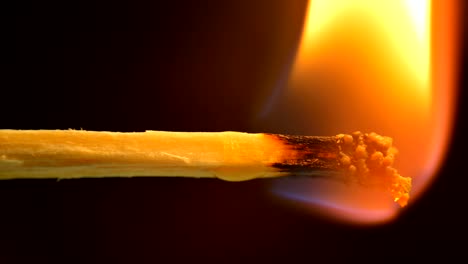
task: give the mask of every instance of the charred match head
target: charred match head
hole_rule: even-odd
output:
[[[411,187],[411,178],[401,176],[393,166],[397,149],[392,146],[392,138],[379,135],[375,133],[367,133],[355,132],[351,134],[340,134],[336,136],[329,137],[307,136],[283,135],[271,135],[290,147],[295,153],[286,158],[281,162],[272,164],[272,166],[284,172],[299,175],[325,177],[334,176],[330,178],[339,179],[346,182],[352,182],[357,183],[363,186],[381,189],[390,193],[395,202],[401,206],[405,206],[409,198],[409,194]]]

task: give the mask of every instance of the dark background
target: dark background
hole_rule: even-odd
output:
[[[0,128],[25,129],[74,129],[120,131],[164,130],[175,131],[252,131],[252,118],[282,72],[297,41],[306,1],[257,0],[253,1],[207,1],[141,1],[36,1],[3,8],[2,22],[0,74]],[[238,183],[209,180],[162,178],[56,180],[16,180],[0,182],[0,263],[155,263],[200,261],[217,263],[253,261],[289,263],[306,262],[378,261],[391,257],[412,256],[416,259],[437,256],[448,258],[465,254],[459,246],[466,245],[468,237],[466,152],[468,131],[465,125],[467,109],[465,89],[459,89],[457,120],[448,156],[437,179],[428,191],[396,220],[388,224],[375,226],[358,226],[334,222],[281,202],[270,194],[269,187],[273,180],[256,180]],[[466,51],[463,51],[459,88],[466,86]]]

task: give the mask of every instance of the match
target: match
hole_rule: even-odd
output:
[[[0,179],[40,179],[48,178],[67,179],[71,178],[160,176],[171,177],[217,178],[229,181],[242,181],[260,178],[299,176],[321,177],[348,183],[356,183],[366,187],[379,189],[386,192],[402,207],[407,204],[411,187],[411,178],[401,176],[393,166],[396,148],[392,146],[392,139],[373,133],[365,133],[357,132],[332,136],[310,136],[233,132],[177,132],[157,131],[135,132],[105,132],[77,130],[0,130]]]

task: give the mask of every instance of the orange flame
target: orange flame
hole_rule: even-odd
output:
[[[452,125],[453,110],[453,99],[455,95],[456,21],[456,1],[404,0],[314,0],[309,3],[302,37],[290,77],[289,86],[285,96],[288,105],[301,108],[302,119],[315,120],[298,132],[306,134],[331,134],[346,133],[358,130],[372,132],[393,137],[395,146],[400,150],[396,166],[402,175],[413,177],[412,201],[419,196],[432,180],[446,150]],[[326,210],[326,213],[359,221],[385,221],[396,215],[398,207],[388,200],[370,191],[333,187],[320,182],[320,197],[335,205],[324,208],[346,208],[346,210]]]

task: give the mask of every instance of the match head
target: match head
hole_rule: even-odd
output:
[[[392,146],[392,138],[379,135],[375,133],[362,133],[358,131],[351,134],[343,134],[337,135],[337,141],[339,148],[339,164],[348,176],[352,176],[346,179],[351,179],[364,186],[375,187],[390,193],[393,199],[402,207],[406,206],[408,201],[411,188],[411,178],[401,176],[393,166],[395,157],[398,152],[396,148]]]
[[[289,148],[285,153],[285,157],[281,162],[275,163],[271,166],[289,175],[302,175],[314,177],[323,177],[332,179],[336,179],[349,183],[353,182],[365,187],[381,190],[387,193],[402,207],[407,204],[411,187],[411,178],[401,176],[393,166],[397,150],[392,144],[392,139],[389,137],[381,136],[375,133],[362,133],[358,131],[351,134],[342,134],[327,137],[315,136],[271,135],[277,140]]]

